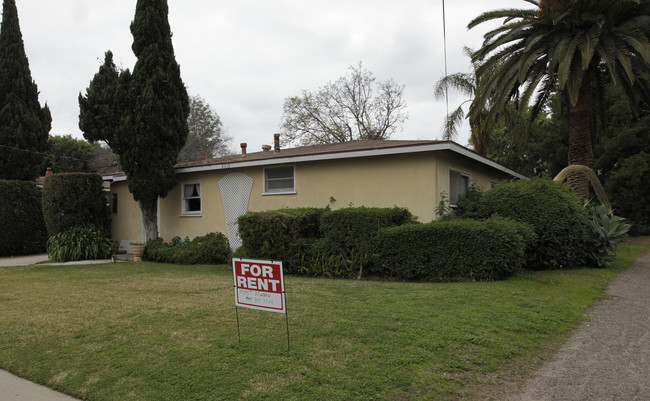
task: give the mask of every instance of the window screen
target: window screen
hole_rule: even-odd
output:
[[[454,170],[450,170],[450,205],[456,205],[459,198],[465,195],[470,185],[470,175],[459,172]]]
[[[264,193],[272,193],[295,192],[294,177],[294,166],[282,166],[284,167],[265,168],[265,182]]]

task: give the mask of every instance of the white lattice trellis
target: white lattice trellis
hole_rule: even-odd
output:
[[[238,229],[238,219],[241,215],[245,214],[247,210],[253,183],[253,179],[245,174],[241,173],[230,173],[220,180],[219,184],[225,211],[227,227],[227,234],[230,244],[230,246],[233,251],[240,247],[242,244]]]

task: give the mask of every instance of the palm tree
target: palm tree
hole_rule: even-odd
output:
[[[466,116],[464,109],[465,105],[472,102],[479,91],[484,79],[480,79],[476,73],[480,66],[479,61],[473,60],[471,64],[473,72],[469,73],[456,73],[442,77],[434,86],[434,94],[437,100],[445,97],[447,92],[452,89],[467,97],[456,109],[447,115],[442,130],[444,140],[452,140],[455,136],[464,119],[468,118],[471,132],[470,140],[476,152],[482,155],[487,156],[491,140],[491,134],[496,122],[489,112],[491,105],[490,99],[482,105],[482,109],[479,113],[475,113]],[[512,112],[512,107],[507,106],[505,111],[500,116],[507,122],[514,124],[518,116]],[[472,60],[473,50],[464,46],[464,53]]]
[[[434,88],[434,94],[437,100],[443,98],[449,89],[453,89],[468,97],[468,99],[464,101],[453,111],[447,115],[443,127],[443,138],[446,140],[452,140],[466,115],[463,108],[467,102],[472,102],[479,91],[480,82],[476,72],[480,66],[479,61],[472,61],[473,73],[457,73],[445,76],[438,81]],[[491,125],[488,125],[488,117],[489,101],[484,103],[481,111],[468,115],[471,133],[470,140],[473,145],[476,152],[485,156],[487,155],[490,141],[490,135]],[[469,47],[464,47],[464,51],[467,56],[472,58],[473,51]]]
[[[482,23],[503,18],[503,24],[485,34],[482,48],[473,54],[473,61],[480,63],[475,75],[485,81],[476,94],[469,111],[469,116],[482,113],[487,102],[491,103],[490,114],[497,115],[505,109],[508,102],[513,100],[525,107],[536,92],[533,115],[540,111],[551,94],[558,91],[569,100],[570,118],[568,164],[588,165],[592,158],[590,119],[592,107],[597,105],[599,99],[596,90],[608,79],[623,88],[627,96],[633,99],[640,97],[650,99],[650,83],[643,74],[650,64],[649,20],[650,0],[523,0],[536,7],[529,9],[504,9],[483,13],[468,24],[468,28],[473,28]],[[589,196],[588,180],[582,175],[571,175],[568,182],[584,199]]]
[[[445,140],[451,140],[456,136],[458,127],[462,124],[465,114],[463,107],[465,104],[472,101],[475,93],[475,83],[473,74],[465,73],[455,73],[441,78],[434,86],[434,95],[437,100],[444,98],[446,94],[450,89],[454,89],[463,95],[471,98],[463,101],[456,109],[447,115],[441,131]]]

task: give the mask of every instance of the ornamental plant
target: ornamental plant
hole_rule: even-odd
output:
[[[615,250],[616,245],[627,238],[627,234],[632,225],[625,223],[625,219],[616,216],[603,205],[589,205],[588,203],[587,208],[591,214],[591,220],[589,224],[592,234],[592,239],[595,246],[591,249],[591,263],[599,267],[607,267],[612,261],[611,253]]]
[[[50,260],[57,262],[63,262],[85,260],[103,259],[110,256],[112,245],[109,235],[104,229],[93,226],[88,226],[84,227],[78,226],[58,233],[50,237],[47,242],[47,251]]]

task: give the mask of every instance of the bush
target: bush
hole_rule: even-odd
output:
[[[62,262],[82,260],[104,259],[110,256],[112,243],[108,234],[103,228],[99,228],[92,226],[82,227],[78,226],[56,234],[50,237],[47,242],[47,250],[49,259],[58,262]]]
[[[41,189],[31,182],[0,180],[0,256],[10,256],[34,254],[45,252],[46,248],[47,234],[43,218]]]
[[[300,270],[300,266],[308,250],[320,235],[320,216],[328,209],[322,208],[294,208],[260,212],[249,212],[239,218],[239,230],[242,241],[242,246],[250,257],[283,261],[283,266],[286,273],[296,273]]]
[[[145,250],[145,257],[149,260],[166,263],[185,264],[228,264],[231,253],[227,237],[221,233],[210,233],[203,236],[198,236],[191,241],[187,238],[182,242],[179,237],[174,238],[171,243],[166,243],[161,239],[151,240],[147,242]]]
[[[107,199],[102,187],[103,181],[100,175],[83,173],[66,173],[46,176],[43,189],[43,214],[49,237],[75,227],[92,226],[101,227],[110,232],[110,218]]]
[[[536,237],[532,229],[524,224],[500,217],[496,217],[483,221],[461,219],[417,225],[409,225],[381,230],[373,242],[374,248],[374,275],[406,279],[421,279],[437,281],[448,281],[467,280],[488,281],[506,278],[520,270],[525,262],[525,252],[527,245]]]
[[[382,228],[411,224],[416,222],[414,217],[406,208],[372,208],[361,207],[357,208],[347,208],[324,213],[321,219],[321,229],[322,239],[315,243],[310,250],[308,261],[302,264],[301,270],[303,274],[350,278],[355,277],[362,278],[363,272],[370,268],[369,264],[372,252],[372,241]]]
[[[640,153],[618,161],[617,166],[612,172],[610,176],[605,183],[605,187],[610,197],[611,202],[614,209],[618,215],[627,219],[633,224],[633,231],[635,235],[650,235],[650,185],[648,185],[648,178],[650,175],[650,154],[641,151]]]
[[[471,198],[463,199],[459,202],[456,214],[464,218],[485,219],[495,215],[511,218],[530,225],[536,233],[536,239],[527,249],[527,267],[535,269],[545,269],[566,268],[587,263],[590,259],[589,255],[592,245],[589,227],[589,217],[582,200],[568,186],[541,179],[534,179],[529,181],[523,180],[501,184],[479,196],[475,195]]]

